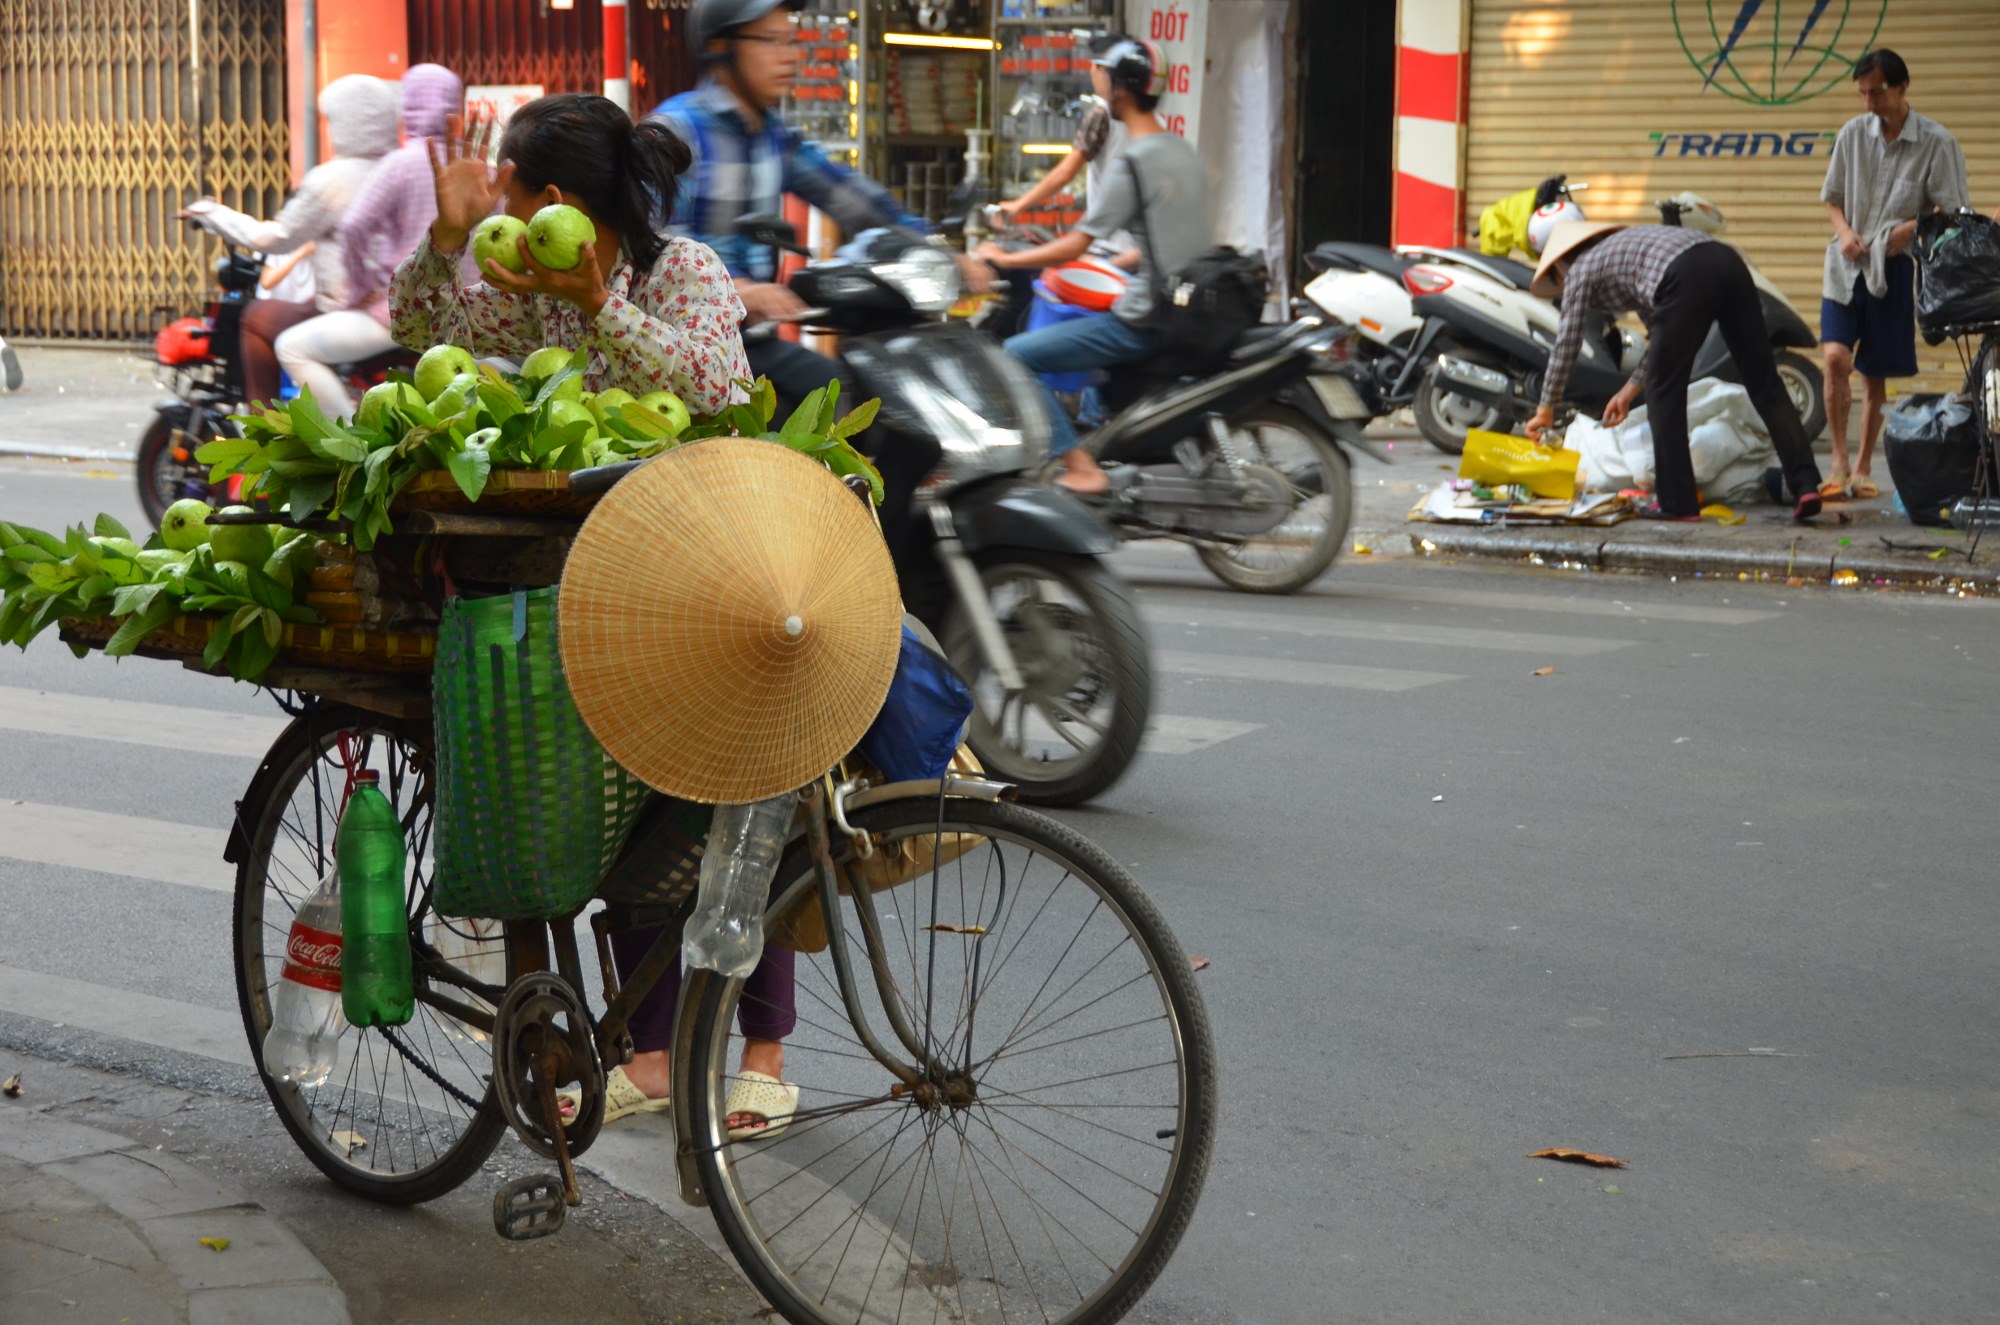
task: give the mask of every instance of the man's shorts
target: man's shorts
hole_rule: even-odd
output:
[[[1887,292],[1880,298],[1869,293],[1864,275],[1857,276],[1851,301],[1844,304],[1823,297],[1821,309],[1821,342],[1841,344],[1854,351],[1855,367],[1863,376],[1877,379],[1914,376],[1918,373],[1914,303],[1915,264],[1911,257],[1905,253],[1886,260]]]

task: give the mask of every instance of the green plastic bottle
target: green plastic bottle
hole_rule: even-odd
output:
[[[340,884],[343,940],[341,996],[345,1017],[355,1027],[404,1025],[414,1014],[412,959],[405,889],[406,854],[403,827],[392,805],[381,790],[377,772],[360,771],[336,832],[335,853]]]

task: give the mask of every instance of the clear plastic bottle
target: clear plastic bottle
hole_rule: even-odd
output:
[[[342,1005],[342,917],[338,873],[331,869],[293,917],[281,979],[272,992],[272,1023],[263,1045],[263,1067],[274,1079],[304,1087],[316,1087],[327,1079],[337,1062],[340,1032],[345,1023]]]
[[[495,919],[467,917],[442,917],[433,913],[427,921],[427,939],[438,956],[471,979],[503,990],[507,984],[503,921]],[[441,1018],[444,1033],[453,1038],[481,1044],[489,1042],[486,1033],[450,1017]],[[452,994],[480,1011],[493,1011],[493,1003],[470,990],[453,989]]]
[[[763,920],[771,885],[791,825],[797,797],[787,794],[748,805],[716,805],[701,863],[696,907],[684,931],[683,958],[685,965],[712,970],[728,978],[747,976],[758,964],[764,943]]]
[[[414,1014],[414,986],[405,879],[406,851],[403,826],[395,810],[380,789],[378,775],[372,771],[359,772],[337,828],[335,853],[341,891],[343,947],[342,1001],[347,1020],[356,1027],[405,1025]]]

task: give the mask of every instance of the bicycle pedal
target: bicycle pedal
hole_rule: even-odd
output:
[[[508,1240],[525,1241],[548,1236],[560,1231],[566,1218],[565,1188],[561,1178],[553,1173],[520,1178],[503,1185],[495,1194],[493,1209],[494,1226],[499,1235]]]

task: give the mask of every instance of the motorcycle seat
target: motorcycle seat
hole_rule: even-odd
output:
[[[1380,246],[1361,242],[1333,241],[1319,244],[1308,258],[1308,265],[1317,270],[1339,267],[1372,272],[1400,282],[1404,268],[1410,265],[1410,259]]]
[[[396,346],[369,357],[336,365],[336,372],[342,377],[372,377],[395,368],[413,368],[418,356],[400,346]]]
[[[1232,342],[1227,355],[1232,358],[1244,358],[1263,344],[1279,337],[1291,330],[1290,323],[1261,323],[1249,327]]]
[[[1489,256],[1474,248],[1459,247],[1449,251],[1506,278],[1518,289],[1527,290],[1532,283],[1534,272],[1532,267],[1509,258]]]

